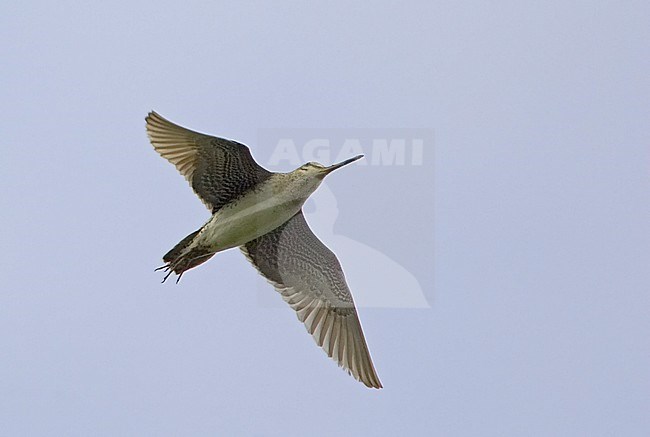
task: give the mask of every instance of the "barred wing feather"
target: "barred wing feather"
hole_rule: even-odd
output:
[[[312,232],[305,220],[303,214],[299,212],[283,225],[241,247],[242,252],[264,277],[273,285],[283,298],[297,313],[298,319],[304,324],[319,346],[343,368],[355,378],[369,387],[376,388],[382,387],[373,365],[353,300],[338,259]]]

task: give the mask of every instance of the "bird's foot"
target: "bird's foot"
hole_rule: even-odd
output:
[[[173,272],[178,275],[176,282],[177,284],[179,282],[184,272],[201,264],[214,255],[214,252],[205,253],[204,251],[199,250],[197,251],[189,251],[191,252],[181,254],[174,259],[166,263],[166,264],[155,269],[155,271],[163,270],[166,274],[162,281],[163,284]]]
[[[177,272],[178,262],[174,262],[174,263],[171,262],[166,264],[155,269],[154,271],[158,271],[163,270],[163,272],[167,272],[163,279],[160,283],[165,283],[168,278],[172,273],[176,273],[178,276],[176,282],[177,283],[179,282],[184,270]]]

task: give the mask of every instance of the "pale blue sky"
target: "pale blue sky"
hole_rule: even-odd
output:
[[[650,270],[650,7],[647,2],[331,2],[305,5],[298,2],[24,2],[0,3],[1,214],[0,293],[0,435],[323,435],[546,436],[649,435],[650,401]],[[355,166],[339,172],[328,181],[339,211],[331,242],[355,240],[350,248],[369,247],[399,264],[418,280],[430,309],[361,308],[360,315],[384,390],[369,390],[345,374],[317,348],[291,311],[235,249],[185,274],[180,285],[159,283],[160,256],[209,216],[175,168],[154,153],[144,132],[144,117],[151,108],[187,127],[244,141],[263,164],[272,152],[257,142],[263,129],[418,128],[433,130],[436,144],[425,149],[422,166]],[[362,271],[363,259],[343,265],[349,272]]]

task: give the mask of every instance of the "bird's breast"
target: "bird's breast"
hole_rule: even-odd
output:
[[[226,205],[214,214],[198,235],[198,243],[208,247],[216,252],[240,246],[271,231],[284,223],[301,209],[305,199],[294,198],[288,190],[282,190],[272,184],[266,184]]]

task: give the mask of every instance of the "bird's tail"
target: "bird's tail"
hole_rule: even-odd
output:
[[[169,272],[162,281],[164,282],[171,273],[178,274],[177,283],[184,272],[197,266],[205,262],[212,257],[215,253],[199,246],[187,251],[186,250],[201,229],[199,229],[186,237],[177,244],[168,252],[163,257],[163,261],[167,264],[155,270],[163,269]]]

